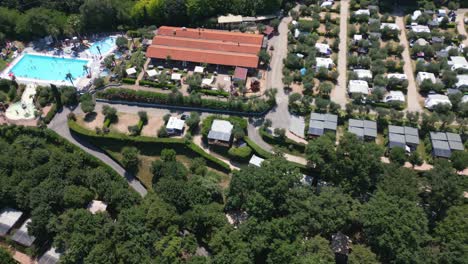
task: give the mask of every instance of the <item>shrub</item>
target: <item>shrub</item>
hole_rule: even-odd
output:
[[[128,78],[124,78],[123,77],[122,82],[128,84],[133,84],[131,85],[135,84],[136,80],[137,79]]]
[[[247,146],[242,146],[244,147],[231,147],[228,152],[229,156],[233,159],[239,161],[248,161],[250,158],[252,153],[252,149],[251,148]]]
[[[395,147],[390,150],[390,152],[389,157],[390,161],[403,166],[407,158],[406,156],[405,149],[404,149],[400,147]]]
[[[131,136],[136,136],[140,134],[140,129],[138,125],[134,125],[132,126],[128,126],[128,130]]]
[[[138,158],[139,152],[137,148],[135,147],[124,147],[122,150],[122,165],[127,169],[133,171],[137,170],[139,164],[139,160]]]
[[[99,92],[95,95],[99,98],[110,100],[117,100],[155,104],[159,104],[179,106],[184,106],[201,107],[205,108],[229,111],[234,111],[252,113],[261,113],[266,111],[272,107],[275,103],[275,100],[254,99],[250,99],[246,102],[241,99],[232,99],[225,101],[210,99],[201,99],[193,101],[193,96],[183,96],[182,94],[175,92],[169,94],[153,92],[132,90],[133,89],[115,88],[111,88]]]
[[[58,110],[57,108],[57,104],[53,104],[46,116],[44,118],[44,122],[47,124],[49,124],[55,116]]]
[[[145,80],[141,80],[139,83],[140,85],[145,86],[149,86],[155,88],[170,89],[177,88],[177,86],[173,84],[160,82],[156,82]]]
[[[158,131],[158,137],[161,138],[166,138],[168,137],[168,133],[165,126],[161,127]]]

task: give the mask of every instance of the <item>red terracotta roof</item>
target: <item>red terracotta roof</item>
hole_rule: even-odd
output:
[[[223,31],[219,30],[199,29],[182,28],[161,26],[158,31],[146,53],[147,57],[151,58],[166,59],[169,55],[173,60],[182,61],[244,67],[255,68],[258,66],[258,53],[261,49],[263,39],[263,35]]]
[[[244,82],[247,78],[248,69],[241,67],[236,67],[234,72],[233,79],[244,80]]]
[[[181,38],[169,36],[158,36],[153,39],[152,45],[156,45],[173,46],[190,48],[211,50],[220,51],[234,52],[243,53],[258,54],[261,47],[259,45],[247,44],[243,43],[225,42],[199,39]]]
[[[263,40],[263,36],[258,34],[253,34],[236,32],[232,32],[219,30],[206,29],[198,28],[200,29],[161,26],[158,30],[157,36],[158,35],[172,36],[179,37],[196,39],[215,40],[219,41],[238,42],[248,44],[262,45]]]
[[[266,26],[264,30],[263,29],[263,34],[265,34],[267,36],[271,35],[274,31],[274,28],[270,26]]]
[[[242,53],[227,52],[221,51],[204,50],[179,47],[173,47],[158,45],[151,45],[147,50],[146,56],[151,58],[166,59],[169,55],[172,60],[214,64],[245,67],[252,68],[257,68],[259,59],[257,55]]]

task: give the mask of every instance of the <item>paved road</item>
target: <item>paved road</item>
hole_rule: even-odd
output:
[[[283,71],[283,61],[286,57],[288,52],[288,42],[287,38],[289,29],[288,28],[289,23],[293,20],[290,16],[283,18],[278,28],[279,34],[270,40],[270,45],[275,46],[270,64],[270,71],[268,74],[267,84],[268,88],[277,88],[278,92],[276,98],[277,106],[268,113],[266,117],[272,121],[272,127],[288,129],[290,121],[290,114],[288,108],[288,96],[284,90],[284,85],[282,80],[283,76],[282,69]]]
[[[346,81],[347,73],[347,55],[348,51],[347,46],[347,34],[349,11],[349,0],[343,0],[339,3],[341,4],[340,15],[340,31],[339,35],[340,41],[339,47],[338,66],[339,77],[338,78],[338,83],[332,91],[331,96],[332,100],[340,105],[343,109],[347,103],[347,79]]]
[[[83,139],[71,134],[67,124],[67,116],[71,111],[65,107],[61,112],[57,114],[48,127],[75,145],[79,147],[88,153],[99,159],[116,171],[120,175],[125,178],[130,186],[142,196],[146,196],[147,191],[143,185],[132,175],[126,171],[117,163],[108,156],[101,150]]]
[[[424,100],[418,91],[416,84],[412,66],[412,62],[409,51],[409,47],[405,29],[404,16],[396,16],[396,23],[401,30],[400,39],[401,44],[405,47],[402,55],[405,63],[404,66],[404,72],[407,76],[409,85],[408,84],[407,101],[407,111],[414,112],[423,112],[423,108],[421,106]]]
[[[456,20],[457,24],[457,28],[459,33],[468,37],[468,34],[467,34],[464,22],[465,14],[466,13],[468,12],[468,9],[458,9],[456,13],[457,13],[457,17]],[[463,43],[466,46],[464,47],[468,47],[468,38],[464,40]]]

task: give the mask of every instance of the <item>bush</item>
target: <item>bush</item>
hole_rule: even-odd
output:
[[[231,147],[228,152],[229,155],[232,159],[243,162],[248,161],[250,158],[252,153],[252,149],[251,148],[247,146],[242,146],[244,147]]]
[[[261,113],[267,111],[275,104],[275,100],[255,99],[249,99],[246,104],[243,99],[232,99],[225,101],[210,99],[201,99],[193,100],[194,96],[184,96],[180,93],[174,92],[170,94],[135,90],[122,88],[112,88],[97,92],[96,97],[112,101],[117,100],[146,103],[155,104],[160,104],[178,106],[199,107],[212,109],[250,113]]]
[[[126,170],[127,169],[133,171],[137,170],[139,163],[139,158],[138,160],[139,153],[138,149],[135,147],[124,147],[122,150],[122,164]]]
[[[395,147],[390,150],[389,158],[391,162],[401,165],[405,165],[404,164],[407,158],[406,156],[405,149],[404,149],[400,147]]]
[[[158,130],[158,134],[157,132],[159,138],[166,138],[168,137],[168,133],[166,127],[164,126],[162,127]]]
[[[49,124],[55,116],[57,112],[58,111],[57,106],[56,104],[53,104],[46,116],[45,116],[43,121],[47,124]]]
[[[123,78],[122,81],[123,83],[130,84],[134,85],[136,81],[136,79],[128,78]]]
[[[173,84],[157,82],[145,80],[140,80],[139,84],[143,86],[149,86],[154,88],[169,89],[177,88],[177,86]]]
[[[111,119],[107,118],[105,118],[103,126],[105,128],[109,128],[111,123]]]

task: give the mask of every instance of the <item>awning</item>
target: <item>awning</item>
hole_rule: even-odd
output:
[[[126,73],[129,75],[137,74],[135,73],[137,72],[135,68],[133,67],[134,68],[130,68],[126,70]]]
[[[151,77],[158,75],[158,72],[156,70],[152,69],[152,70],[147,71],[148,76]]]
[[[175,81],[181,80],[182,75],[178,73],[173,73],[171,76],[171,80],[177,80]]]
[[[196,66],[194,70],[195,73],[203,73],[204,71],[204,67],[198,66]]]

